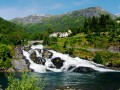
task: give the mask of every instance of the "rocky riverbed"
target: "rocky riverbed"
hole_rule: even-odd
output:
[[[10,72],[20,72],[27,71],[31,71],[33,70],[29,68],[30,62],[29,63],[27,59],[26,61],[26,59],[23,55],[23,54],[22,50],[29,51],[31,49],[31,45],[27,45],[29,46],[16,46],[14,49],[15,53],[12,63],[12,68],[6,69],[8,70],[4,69],[1,69],[0,71],[3,72],[7,72],[5,71]],[[48,50],[44,48],[43,51],[42,56],[43,58],[40,58],[36,57],[36,52],[35,51],[31,52],[31,56],[30,57],[35,63],[40,64],[45,64],[45,62],[43,62],[44,60],[44,58],[48,58],[49,60],[52,56],[54,54],[48,51]],[[64,61],[59,58],[56,58],[52,60],[53,64],[57,66],[55,67],[58,68],[58,69],[62,67]],[[108,67],[116,70],[120,70],[120,67],[118,66],[107,65],[110,66]],[[78,68],[79,70],[80,71],[86,68],[82,67],[82,68]],[[40,53],[42,51],[40,50],[36,50]],[[90,68],[89,70],[93,71],[95,71]],[[85,69],[88,70],[88,69],[89,68]],[[41,61],[42,60],[42,63]]]

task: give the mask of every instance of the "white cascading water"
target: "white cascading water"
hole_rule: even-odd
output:
[[[51,50],[46,50],[52,53],[52,57],[51,58],[43,57],[42,55],[44,51],[43,52],[44,46],[42,45],[33,45],[29,51],[22,50],[23,52],[23,54],[25,57],[30,63],[29,68],[35,71],[36,72],[40,73],[44,73],[48,71],[57,72],[72,71],[76,68],[80,67],[84,67],[91,68],[96,71],[105,72],[112,71],[114,70],[104,68],[104,66],[99,64],[97,64],[93,62],[87,60],[81,59],[77,57],[74,58],[69,56],[68,54],[64,54]],[[44,58],[45,62],[45,64],[38,64],[33,61],[30,57],[32,51],[35,51],[36,55],[36,57]],[[57,67],[53,64],[52,60],[55,58],[61,58],[59,59],[63,60],[63,65],[59,68],[55,68]],[[38,50],[41,50],[41,52],[38,52]],[[72,65],[72,67],[69,71],[69,69]]]

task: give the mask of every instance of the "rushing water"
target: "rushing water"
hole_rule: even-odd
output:
[[[63,73],[65,72],[60,72],[58,73],[54,72],[51,72],[47,73],[41,73],[43,74],[37,73],[30,73],[32,74],[30,75],[35,74],[39,75],[43,80],[44,78],[46,85],[44,89],[45,90],[119,90],[120,88],[120,72],[101,72],[89,73],[85,74],[87,73],[81,73],[67,72]],[[7,81],[5,77],[4,73],[0,73],[0,83],[4,86],[2,87],[6,87],[7,85]]]
[[[58,72],[72,71],[79,72],[89,72],[98,71],[102,72],[113,71],[113,70],[108,69],[103,66],[104,65],[97,64],[93,62],[87,60],[81,59],[77,57],[74,58],[69,56],[70,55],[60,53],[53,50],[49,50],[43,49],[45,48],[41,45],[34,45],[30,47],[32,48],[28,51],[23,50],[23,54],[25,57],[30,63],[29,68],[35,71],[36,72],[40,73],[44,73],[48,71],[49,69],[49,71]],[[31,58],[32,55],[33,57],[33,53],[35,53],[34,56],[34,58]],[[35,58],[40,58],[38,59],[32,60]],[[46,54],[45,58],[44,55],[44,54]]]
[[[30,75],[35,74],[39,75],[41,78],[45,80],[46,84],[44,90],[119,90],[120,88],[120,72],[109,69],[108,69],[102,65],[98,64],[95,63],[87,60],[81,59],[77,57],[74,58],[69,56],[70,55],[60,53],[52,50],[47,50],[41,45],[37,45],[35,46],[31,46],[30,50],[27,51],[23,50],[23,55],[25,56],[26,60],[28,60],[30,64],[29,67],[31,69],[35,71],[31,73],[30,74]],[[0,73],[0,84],[2,84],[3,88],[7,87],[7,80],[5,76],[5,73]],[[34,58],[30,57],[33,56],[34,56]],[[35,73],[36,72],[38,73]],[[77,72],[79,73],[76,73]]]

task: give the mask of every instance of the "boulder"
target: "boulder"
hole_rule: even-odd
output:
[[[74,72],[85,73],[95,72],[95,70],[89,67],[84,67],[80,66],[76,68],[72,71]]]
[[[53,53],[45,49],[44,48],[42,55],[42,57],[50,59],[51,57],[52,59]]]
[[[20,71],[28,70],[28,64],[25,63],[27,62],[23,59],[19,60],[14,60],[12,61],[12,65],[15,70]]]
[[[36,57],[35,61],[33,61],[37,64],[40,64],[45,65],[46,60],[45,59],[40,57]]]
[[[63,65],[64,61],[62,60],[60,59],[62,58],[57,57],[51,60],[54,65],[57,69],[60,69]]]
[[[24,45],[23,50],[28,51],[31,49],[31,46],[25,46]]]
[[[37,57],[36,54],[36,52],[34,50],[32,53],[31,51],[30,58],[31,60],[35,62]]]
[[[76,66],[75,65],[71,65],[68,67],[68,71],[70,71],[74,69],[75,69]]]
[[[15,53],[14,58],[17,59],[21,59],[23,56],[21,46],[16,46],[14,49]]]
[[[40,53],[43,51],[40,49],[34,49],[36,50]]]

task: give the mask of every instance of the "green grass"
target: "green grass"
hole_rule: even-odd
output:
[[[103,64],[105,65],[109,63],[111,63],[115,66],[116,65],[120,65],[120,53],[114,53],[107,51],[106,50],[106,46],[109,46],[110,43],[106,42],[102,42],[102,38],[104,39],[104,37],[101,37],[103,38],[98,37],[99,39],[97,40],[97,39],[93,42],[95,43],[92,43],[88,42],[86,38],[85,39],[86,35],[84,33],[80,33],[76,35],[71,37],[62,38],[58,38],[58,42],[55,44],[51,44],[50,46],[46,46],[46,47],[60,52],[65,53],[65,50],[71,48],[75,49],[73,50],[73,54],[70,56],[77,57],[93,60],[92,59],[96,56],[94,55],[98,52],[101,56],[103,60]],[[65,40],[66,41],[69,43],[66,45],[66,48],[63,48]],[[101,44],[98,40],[100,40],[101,38]],[[93,49],[97,49],[96,51]],[[111,43],[113,43],[112,41]]]

